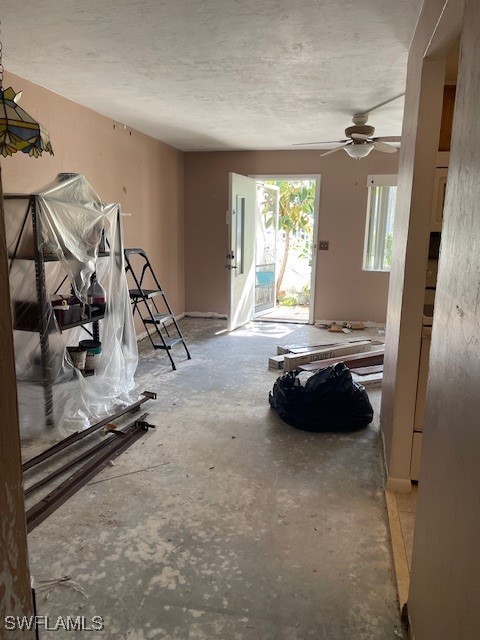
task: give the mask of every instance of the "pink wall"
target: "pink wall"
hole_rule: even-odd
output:
[[[184,238],[183,195],[184,184],[183,167],[183,153],[155,139],[131,129],[113,128],[114,121],[14,75],[6,74],[4,86],[12,86],[17,91],[23,91],[20,105],[39,120],[50,132],[55,156],[44,155],[37,160],[19,153],[2,161],[3,186],[5,192],[27,193],[48,183],[60,172],[75,172],[83,174],[105,201],[119,202],[125,212],[132,213],[132,217],[123,217],[125,245],[142,247],[146,249],[173,306],[175,313],[183,313],[185,307]]]
[[[330,242],[330,251],[318,253],[315,318],[385,321],[389,274],[361,271],[367,198],[366,177],[373,173],[397,173],[397,156],[375,153],[361,161],[354,161],[343,152],[321,159],[319,151],[239,152],[184,153],[134,130],[113,127],[114,121],[14,75],[6,74],[6,85],[24,93],[20,104],[41,121],[51,133],[55,156],[36,160],[20,154],[1,162],[5,192],[30,192],[49,182],[60,171],[72,171],[84,174],[103,199],[121,203],[123,211],[134,214],[123,218],[126,246],[141,246],[147,250],[177,313],[185,311],[227,312],[228,288],[227,272],[224,267],[227,244],[225,213],[228,207],[228,173],[232,171],[245,174],[322,174],[319,235]]]
[[[319,222],[319,238],[331,242],[329,251],[318,251],[315,319],[368,320],[385,322],[386,316],[389,274],[363,271],[362,266],[367,200],[367,174],[393,174],[397,172],[399,154],[391,155],[374,152],[367,158],[357,162],[342,152],[324,158],[316,151],[193,152],[185,153],[186,309],[192,311],[227,313],[228,301],[228,271],[224,268],[227,249],[226,212],[228,208],[228,175],[231,171],[247,175],[322,174]]]

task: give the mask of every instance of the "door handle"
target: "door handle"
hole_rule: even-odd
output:
[[[225,268],[230,270],[235,269],[237,269],[237,266],[231,265],[225,265]]]

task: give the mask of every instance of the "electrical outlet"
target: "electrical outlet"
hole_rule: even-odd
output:
[[[329,241],[319,241],[318,248],[319,252],[321,250],[329,250]]]

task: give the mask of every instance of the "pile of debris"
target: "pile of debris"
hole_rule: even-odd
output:
[[[364,386],[373,386],[381,384],[383,378],[384,342],[368,339],[352,339],[352,340],[334,343],[300,344],[295,345],[277,346],[277,355],[269,357],[269,369],[289,372],[297,370],[304,371],[317,371],[326,367],[340,363],[344,363],[351,371],[354,381],[358,382]]]
[[[353,331],[364,330],[366,325],[362,322],[332,322],[322,325],[317,325],[322,328],[326,328],[329,332],[345,333],[349,333]]]

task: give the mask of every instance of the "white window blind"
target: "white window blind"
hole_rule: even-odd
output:
[[[364,252],[363,269],[371,271],[389,271],[391,267],[393,246],[393,229],[396,201],[396,191],[397,175],[377,175],[368,177],[368,198]]]

